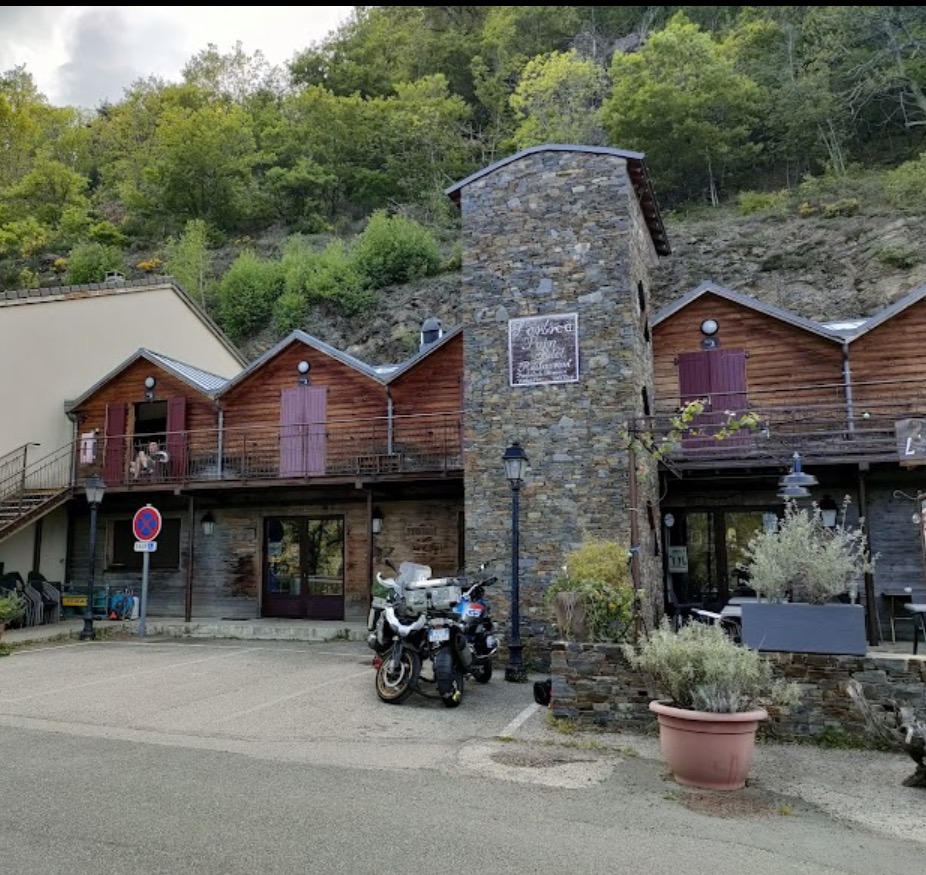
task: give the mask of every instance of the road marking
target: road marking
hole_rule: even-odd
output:
[[[532,703],[511,721],[507,725],[500,733],[500,737],[513,737],[517,731],[540,707],[537,703]]]

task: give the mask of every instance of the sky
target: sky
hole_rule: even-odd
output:
[[[245,53],[252,55],[259,50],[271,65],[283,65],[300,51],[325,38],[348,18],[354,7],[264,6],[0,6],[0,74],[21,65],[31,74],[39,91],[55,106],[78,106],[93,110],[105,102],[119,102],[132,82],[154,75],[172,82],[180,81],[182,69],[191,58],[214,43],[223,54],[240,42]]]

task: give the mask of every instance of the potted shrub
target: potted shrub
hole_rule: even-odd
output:
[[[567,554],[563,573],[550,584],[545,595],[554,612],[559,630],[564,640],[577,641],[619,641],[625,637],[631,625],[633,606],[633,590],[630,578],[627,549],[612,541],[588,540]]]
[[[8,622],[17,620],[21,618],[25,612],[25,604],[21,596],[16,592],[11,592],[4,594],[0,594],[0,638]]]
[[[677,783],[706,789],[735,790],[745,786],[752,760],[757,729],[769,715],[762,703],[790,704],[797,700],[797,687],[775,678],[771,664],[756,651],[735,643],[719,625],[692,622],[675,632],[665,618],[661,625],[644,639],[639,647],[624,644],[624,653],[629,663],[649,678],[658,692],[666,696],[650,701],[649,708],[657,715],[662,753]]]
[[[762,602],[742,604],[742,635],[744,643],[758,649],[796,652],[864,655],[867,649],[864,609],[855,603],[862,575],[873,570],[875,558],[869,554],[862,520],[857,528],[846,522],[849,500],[846,496],[836,525],[830,529],[824,525],[820,508],[816,503],[807,509],[799,508],[793,500],[786,503],[784,516],[776,528],[760,532],[750,540],[746,553],[750,584]]]

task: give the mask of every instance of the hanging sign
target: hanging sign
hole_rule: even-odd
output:
[[[529,317],[510,320],[508,324],[509,362],[509,379],[512,386],[575,382],[579,380],[578,333],[577,314],[572,314]]]

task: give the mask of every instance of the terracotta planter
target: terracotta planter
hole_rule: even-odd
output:
[[[736,790],[744,787],[751,766],[756,732],[761,721],[769,716],[763,708],[739,713],[715,713],[676,708],[658,700],[649,703],[650,710],[656,713],[660,729],[660,740],[662,753],[677,782],[683,785],[716,790]]]

